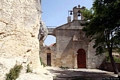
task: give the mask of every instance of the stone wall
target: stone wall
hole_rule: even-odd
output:
[[[58,67],[62,66],[65,67],[73,68],[74,64],[74,57],[73,42],[73,37],[75,33],[76,35],[79,30],[74,29],[76,30],[69,30],[71,29],[67,30],[66,29],[64,30],[65,29],[60,30],[62,29],[56,31],[56,36],[57,34],[56,39],[57,40],[56,43],[57,41],[56,46],[56,53],[57,51],[56,56],[56,61],[55,65]]]
[[[56,50],[52,50],[46,52],[51,52],[52,51],[55,53],[52,53],[53,62],[51,63],[56,67],[62,67],[60,66],[65,67],[74,68],[78,68],[78,62],[77,64],[78,59],[77,58],[78,54],[77,51],[81,49],[85,51],[86,59],[87,60],[83,60],[86,62],[86,68],[99,68],[99,67],[104,59],[105,55],[104,54],[95,56],[97,55],[96,54],[94,47],[93,49],[94,42],[89,42],[89,37],[88,39],[86,35],[85,37],[85,32],[82,31],[82,28],[85,27],[80,24],[85,22],[83,21],[85,20],[73,20],[73,21],[62,25],[54,29],[54,32],[53,30],[55,37],[56,35]],[[45,52],[44,54],[44,50],[42,55],[46,54]],[[45,60],[43,61],[47,62]],[[47,58],[43,58],[45,59]]]
[[[16,64],[28,65],[29,63],[30,67],[34,73],[42,73],[40,69],[41,69],[40,61],[39,56],[39,43],[38,36],[40,25],[41,17],[41,13],[40,0],[0,0],[0,80],[4,80],[5,78],[5,74],[9,72],[10,68],[14,68],[12,67]]]
[[[56,38],[56,50],[44,50],[42,55],[41,56],[45,55],[44,56],[43,60],[46,64],[47,61],[46,60],[47,53],[52,53],[51,57],[52,61],[52,66],[58,67],[62,67],[60,66],[65,67],[74,68],[78,68],[77,61],[77,55],[78,55],[77,51],[80,49],[81,49],[85,50],[86,58],[86,68],[99,68],[99,67],[101,64],[105,56],[103,55],[105,54],[100,55],[96,55],[95,49],[93,48],[94,42],[89,42],[89,40],[85,35],[85,34],[82,30],[78,29],[59,29],[59,28],[55,30],[56,34],[55,32]],[[75,36],[75,40],[74,38]]]
[[[99,68],[99,67],[102,63],[105,57],[105,54],[104,53],[100,55],[96,55],[96,52],[94,48],[93,49],[94,41],[93,41],[89,43],[88,48],[88,64],[87,62],[88,68]]]
[[[45,65],[46,67],[47,65],[47,53],[51,53],[51,66],[55,66],[55,61],[56,63],[55,56],[55,49],[53,49],[57,47],[55,46],[50,46],[52,47],[45,46],[43,47],[42,48],[42,49],[40,53],[40,54],[42,61]]]
[[[111,63],[109,62],[103,62],[105,63],[101,65],[100,69],[101,69],[114,72],[114,70]],[[119,72],[120,72],[120,63],[115,63],[117,67]]]

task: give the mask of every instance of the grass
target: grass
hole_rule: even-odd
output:
[[[120,63],[120,57],[117,57],[113,56],[113,57],[115,61],[115,63]],[[111,62],[109,56],[107,54],[106,59],[106,61],[109,62]]]

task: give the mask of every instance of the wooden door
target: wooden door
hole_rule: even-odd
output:
[[[77,62],[78,68],[86,68],[86,55],[84,50],[82,49],[80,49],[76,52],[78,53],[77,56]]]
[[[51,53],[47,53],[47,66],[51,66]]]

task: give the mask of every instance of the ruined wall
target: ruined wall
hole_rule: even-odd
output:
[[[30,67],[33,71],[34,72],[38,73],[42,71],[40,71],[41,64],[40,66],[39,53],[39,45],[38,36],[40,24],[41,16],[40,0],[0,0],[0,80],[4,80],[3,77],[5,78],[6,77],[2,74],[6,74],[10,69],[11,68],[16,64],[30,64]]]
[[[53,66],[54,68],[56,60],[55,61],[56,56],[55,58],[56,50],[53,48],[56,48],[56,46],[45,46],[43,47],[42,48],[40,54],[42,61],[45,65],[46,67],[47,65],[47,53],[51,53],[51,66]]]

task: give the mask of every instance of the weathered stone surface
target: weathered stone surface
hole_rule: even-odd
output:
[[[48,30],[44,22],[42,20],[40,23],[41,25],[39,31],[39,35],[38,36],[39,40],[43,40],[43,42],[46,38],[48,34]]]
[[[44,22],[42,20],[40,23],[40,27],[39,31],[38,38],[40,42],[40,46],[45,46],[44,41],[46,38],[48,34],[48,30]]]
[[[32,68],[36,69],[39,65],[40,66],[38,61],[39,57],[38,53],[39,49],[39,42],[37,38],[39,32],[40,20],[40,15],[39,0],[7,0],[2,0],[0,1],[1,5],[1,7],[0,14],[1,12],[0,19],[0,52],[0,56],[3,57],[15,57],[19,56],[26,57],[31,64],[32,64]]]
[[[25,65],[29,64],[31,69],[32,69],[33,73],[40,74],[44,71],[40,69],[43,67],[40,65],[39,52],[39,42],[38,37],[40,25],[41,19],[41,13],[40,0],[0,0],[0,80],[4,80],[5,78],[5,74],[8,73],[11,68],[16,64],[20,64]],[[23,73],[26,71],[22,71]]]
[[[22,57],[18,57],[4,58],[0,57],[0,80],[5,80],[6,76],[6,73],[9,73],[9,70],[15,66],[16,64],[21,65],[22,64],[23,66],[24,59]],[[27,65],[27,64],[26,63],[26,65]],[[24,68],[25,68],[25,67],[24,66]],[[25,71],[24,70],[24,72],[25,72]]]
[[[13,68],[16,63],[16,60],[11,58],[6,59],[2,58],[0,58],[0,80],[3,80],[5,79],[6,75],[5,77],[5,74],[8,73],[11,68]],[[13,62],[12,63],[12,64],[9,63]],[[3,79],[3,78],[4,78],[4,79]]]
[[[94,48],[93,47],[94,43],[95,45],[94,41],[93,41],[89,43],[88,48],[88,58],[87,56],[88,60],[88,63],[87,61],[88,68],[94,68],[92,69],[99,68],[105,58],[105,54],[104,53],[100,55],[96,55],[96,52]]]
[[[25,74],[19,75],[21,76],[17,79],[15,80],[53,80],[51,76],[42,74],[38,74],[29,73]]]

